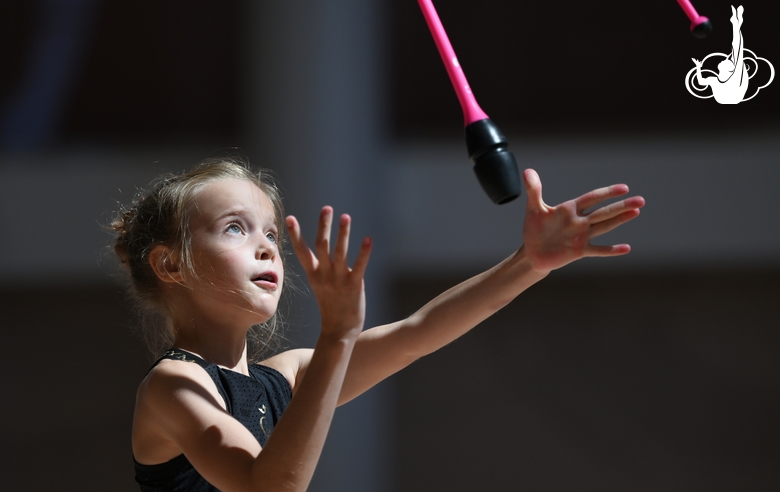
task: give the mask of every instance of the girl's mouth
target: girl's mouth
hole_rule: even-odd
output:
[[[278,280],[277,276],[274,272],[268,271],[269,272],[264,272],[252,279],[252,282],[261,287],[272,288],[276,288]]]

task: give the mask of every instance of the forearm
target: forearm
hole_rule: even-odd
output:
[[[418,357],[429,354],[456,339],[505,306],[521,293],[547,275],[533,270],[522,248],[513,255],[489,270],[467,280],[439,295],[407,319],[400,323],[399,336],[401,341],[413,355]]]
[[[533,272],[522,247],[517,253],[489,270],[459,284],[438,296],[407,319],[366,330],[359,337],[352,356],[339,403],[345,403],[387,377],[402,369],[421,357],[433,352],[456,339],[496,312],[529,287],[546,276],[546,274]]]
[[[346,402],[417,359],[438,349],[459,337],[502,308],[517,296],[552,271],[587,256],[611,257],[628,253],[631,247],[626,244],[608,246],[592,245],[589,240],[608,232],[638,216],[645,199],[634,197],[601,206],[607,200],[623,195],[628,192],[628,186],[620,184],[596,189],[577,198],[552,207],[545,204],[542,198],[540,179],[535,171],[528,169],[523,174],[528,199],[523,230],[524,245],[516,253],[493,268],[466,281],[444,292],[407,319],[365,331],[359,336],[346,376],[340,402]]]
[[[272,435],[256,460],[252,472],[253,483],[262,484],[264,490],[306,490],[313,474],[327,436],[354,344],[354,337],[341,338],[321,336],[315,349],[305,375]]]

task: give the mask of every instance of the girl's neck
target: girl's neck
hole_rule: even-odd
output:
[[[246,332],[227,332],[216,327],[209,329],[200,329],[191,326],[184,329],[177,328],[173,346],[192,353],[206,361],[243,374],[248,375]]]

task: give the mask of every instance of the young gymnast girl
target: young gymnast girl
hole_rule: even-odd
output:
[[[332,207],[323,207],[312,251],[305,242],[296,218],[283,216],[280,194],[263,171],[254,172],[242,163],[227,159],[205,161],[190,172],[160,179],[149,192],[141,195],[111,223],[117,235],[115,249],[130,275],[132,289],[143,308],[165,320],[157,337],[165,350],[138,388],[132,433],[136,478],[142,491],[302,491],[307,488],[321,452],[336,407],[352,399],[399,370],[464,334],[553,270],[586,256],[613,256],[629,253],[629,245],[595,246],[589,241],[636,217],[645,200],[637,196],[604,205],[604,201],[628,193],[627,185],[603,187],[552,208],[543,202],[540,178],[534,170],[524,171],[527,205],[523,234],[524,244],[513,254],[494,267],[446,291],[406,319],[363,331],[365,300],[363,281],[372,245],[370,238],[363,239],[352,267],[347,258],[351,219],[347,214],[336,219]],[[254,364],[253,346],[266,344],[274,336],[277,306],[285,281],[284,228],[317,299],[321,315],[321,333],[314,349],[288,350]],[[339,227],[332,243],[331,229],[335,219]]]

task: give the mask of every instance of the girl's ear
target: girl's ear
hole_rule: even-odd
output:
[[[149,262],[154,272],[161,281],[168,283],[182,283],[183,279],[177,257],[169,247],[162,245],[158,245],[154,247],[149,255]]]

